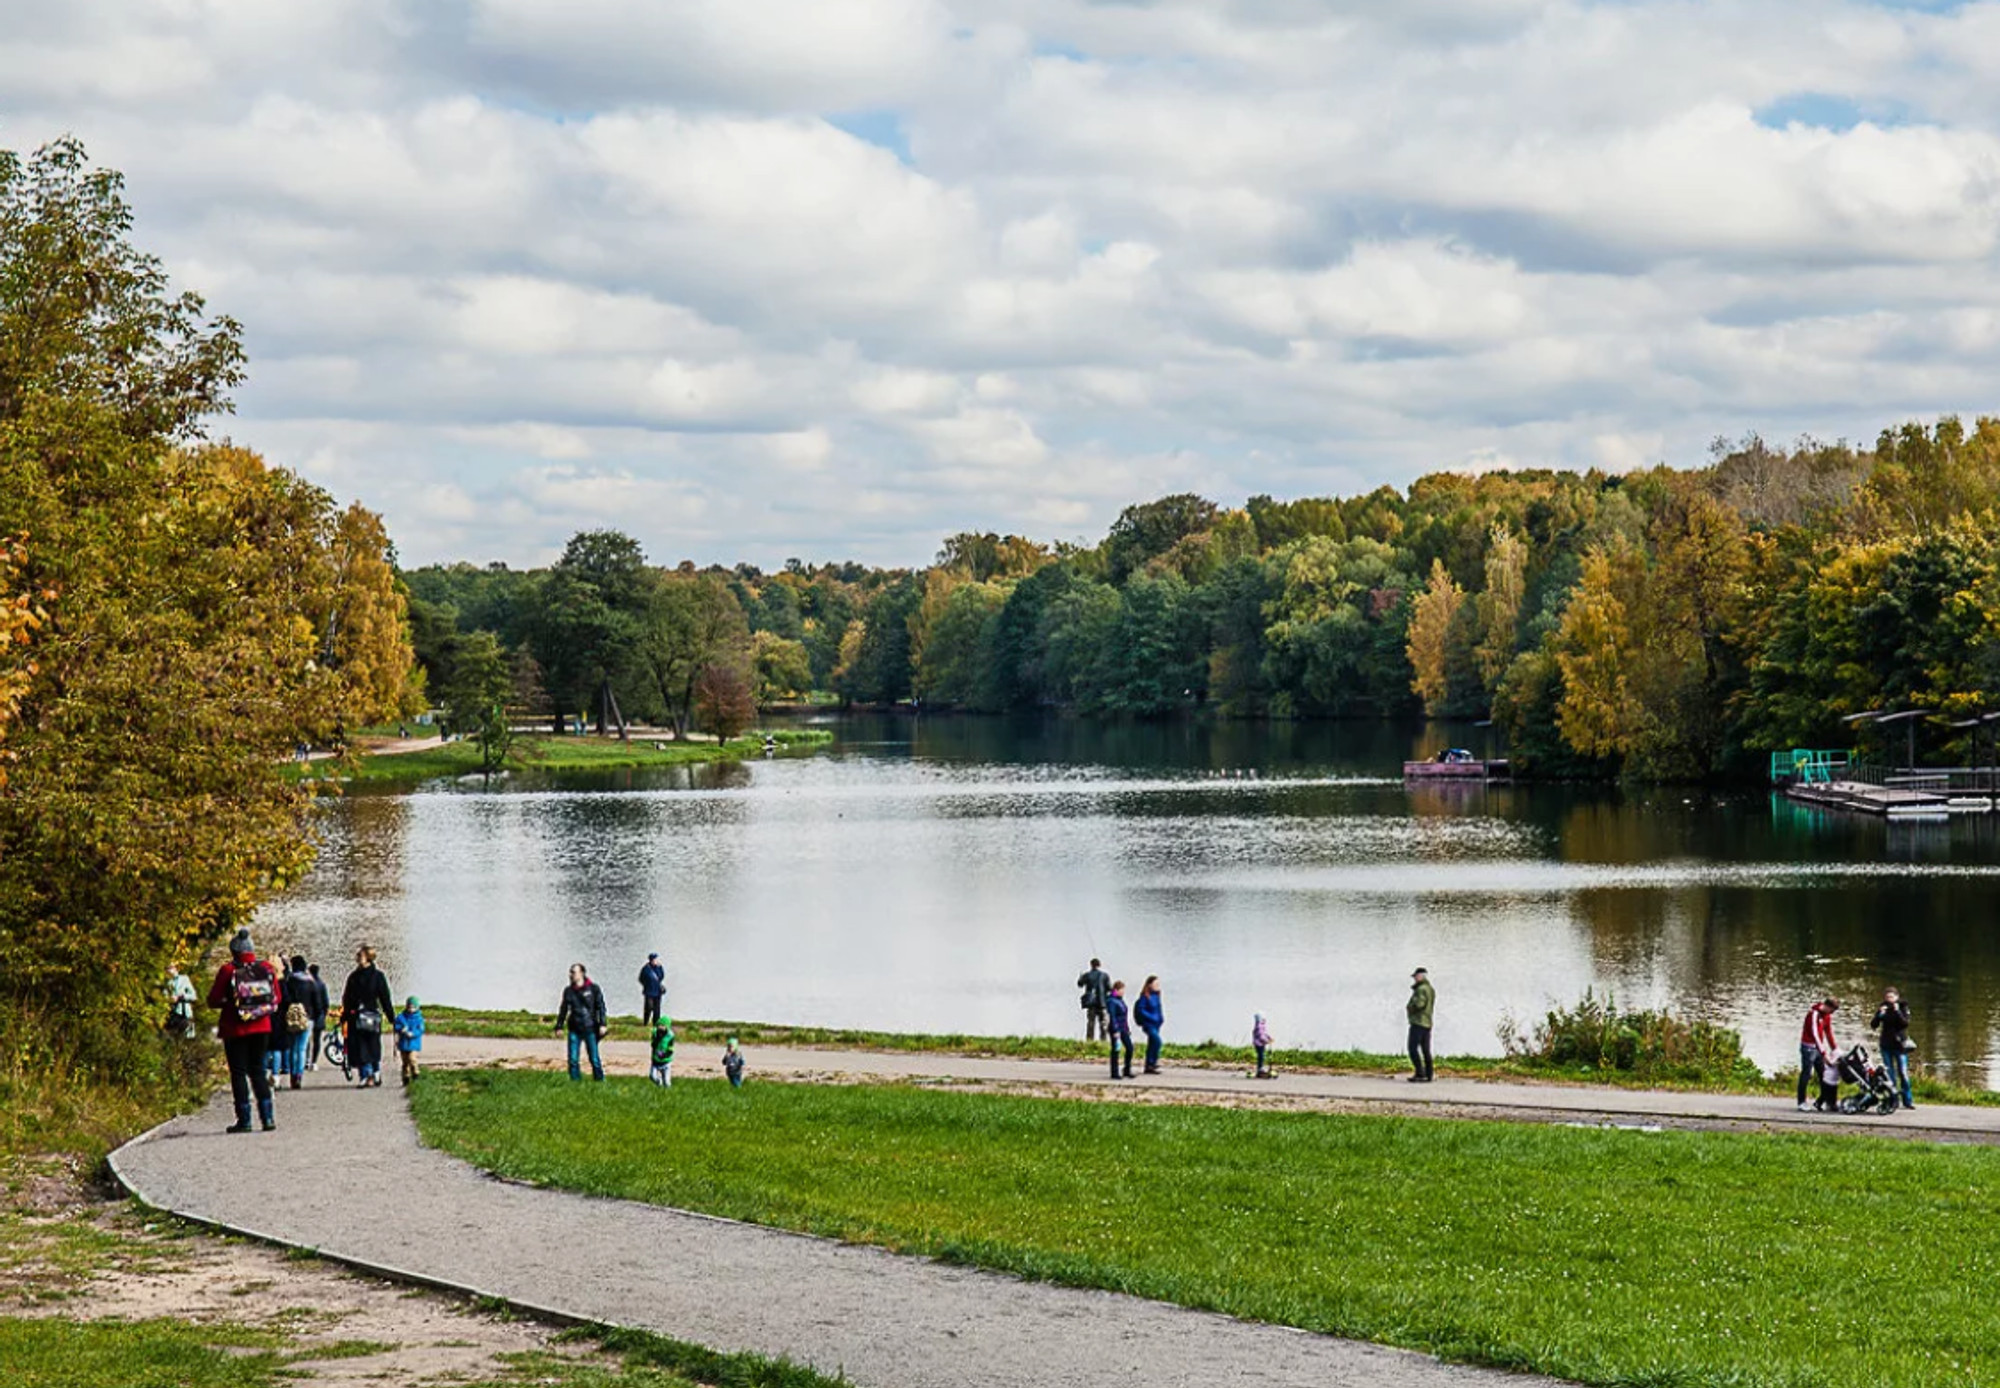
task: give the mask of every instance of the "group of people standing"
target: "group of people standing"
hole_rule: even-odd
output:
[[[252,1102],[258,1124],[267,1132],[276,1128],[272,1079],[287,1076],[293,1089],[301,1088],[303,1074],[317,1066],[327,1021],[333,1014],[330,996],[315,967],[296,954],[290,961],[259,959],[248,931],[239,929],[230,941],[230,960],[220,967],[205,999],[218,1013],[217,1030],[228,1066],[235,1121],[226,1131],[240,1134],[252,1131]],[[345,1048],[344,1069],[367,1087],[380,1087],[382,1034],[386,1026],[394,1029],[403,1059],[404,1083],[415,1079],[424,1030],[423,1016],[414,996],[398,1014],[373,948],[365,943],[356,950],[355,965],[344,983],[338,1021]],[[193,986],[177,968],[169,981],[168,1029],[193,1036]]]
[[[1804,1018],[1800,1046],[1800,1069],[1796,1094],[1798,1111],[1838,1112],[1839,1060],[1841,1052],[1834,1036],[1833,1019],[1843,1006],[1838,998],[1829,994],[1812,1005]],[[1867,1028],[1878,1035],[1877,1055],[1904,1108],[1914,1109],[1909,1060],[1915,1048],[1909,1037],[1911,1011],[1896,988],[1887,988]],[[1819,1089],[1809,1103],[1808,1092],[1815,1082]]]
[[[605,1080],[600,1044],[609,1031],[610,1015],[602,988],[589,975],[586,965],[572,963],[555,1019],[555,1030],[566,1034],[568,1075],[572,1081],[581,1081],[581,1060],[587,1055],[594,1082]],[[638,974],[642,1004],[642,1025],[649,1026],[648,1077],[658,1087],[671,1087],[676,1038],[671,1019],[664,1014],[665,970],[657,953],[650,953]],[[741,1088],[746,1062],[736,1037],[727,1037],[723,1058],[723,1070],[732,1088]]]
[[[1133,1043],[1130,1028],[1135,1022],[1147,1037],[1144,1074],[1158,1074],[1165,1016],[1159,978],[1149,974],[1129,1008],[1124,996],[1124,981],[1111,979],[1098,958],[1091,958],[1089,968],[1077,978],[1081,1005],[1086,1017],[1086,1042],[1098,1040],[1100,1033],[1109,1044],[1111,1078],[1132,1078]],[[1413,1067],[1410,1082],[1430,1082],[1433,1076],[1431,1041],[1436,995],[1425,968],[1413,971],[1411,996],[1406,1005],[1409,1056]],[[1251,1040],[1256,1060],[1255,1078],[1271,1078],[1267,1057],[1274,1038],[1264,1015],[1258,1012],[1252,1019]]]

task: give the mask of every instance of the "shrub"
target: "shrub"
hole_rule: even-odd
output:
[[[1601,997],[1589,988],[1574,1007],[1554,1007],[1525,1036],[1510,1013],[1500,1024],[1499,1034],[1507,1059],[1529,1065],[1568,1070],[1616,1070],[1640,1079],[1685,1082],[1753,1081],[1762,1077],[1758,1067],[1743,1054],[1739,1032],[1709,1022],[1684,1018],[1665,1010],[1620,1010],[1611,992]]]

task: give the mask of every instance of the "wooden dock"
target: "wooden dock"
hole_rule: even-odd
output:
[[[1939,817],[1957,812],[1976,812],[1991,809],[1991,801],[1982,797],[1953,796],[1942,790],[1901,786],[1891,787],[1850,780],[1835,780],[1822,782],[1794,781],[1783,788],[1787,797],[1800,803],[1879,815],[1894,818]]]
[[[1483,782],[1511,780],[1511,768],[1508,759],[1462,761],[1406,761],[1403,765],[1403,776],[1406,781],[1427,782]]]

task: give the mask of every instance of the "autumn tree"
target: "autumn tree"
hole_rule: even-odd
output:
[[[24,544],[18,540],[0,542],[0,790],[5,790],[8,763],[12,758],[5,745],[8,725],[12,721],[38,670],[28,650],[36,630],[47,621],[47,603],[55,598],[52,589],[37,593],[26,587],[20,573],[28,558]]]
[[[760,705],[796,699],[812,689],[811,660],[803,642],[785,639],[767,630],[752,633],[751,657],[755,675],[755,700]]]
[[[1435,716],[1443,710],[1449,691],[1447,663],[1449,639],[1466,597],[1440,560],[1433,560],[1431,573],[1425,588],[1415,596],[1408,630],[1407,651],[1412,673],[1411,689],[1422,699],[1425,713]]]
[[[1493,527],[1484,566],[1485,585],[1476,602],[1480,635],[1476,655],[1481,681],[1490,695],[1515,657],[1526,586],[1527,545],[1505,524]]]

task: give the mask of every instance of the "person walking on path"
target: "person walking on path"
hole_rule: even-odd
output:
[[[1898,1087],[1902,1107],[1914,1110],[1908,1057],[1913,1048],[1909,1040],[1910,1012],[1907,1003],[1902,1000],[1897,989],[1892,987],[1887,989],[1870,1025],[1878,1034],[1878,1052],[1892,1082]]]
[[[193,1039],[196,1029],[194,1012],[197,996],[192,980],[176,965],[171,965],[167,985],[169,1005],[165,1026],[168,1033],[179,1038]]]
[[[1816,1108],[1825,1109],[1823,1072],[1825,1067],[1834,1063],[1838,1054],[1832,1027],[1832,1016],[1841,1006],[1837,998],[1828,995],[1810,1007],[1803,1021],[1800,1046],[1800,1071],[1797,1087],[1797,1107],[1801,1113]],[[1817,1080],[1822,1092],[1819,1101],[1808,1103],[1808,1086]]]
[[[307,1064],[312,1032],[312,1014],[317,1002],[317,986],[306,969],[306,961],[302,955],[294,955],[283,980],[281,993],[285,1056],[280,1071],[289,1076],[291,1089],[301,1089]]]
[[[642,1025],[656,1025],[660,1019],[665,988],[665,974],[657,953],[650,953],[638,976],[643,998]]]
[[[1124,997],[1124,985],[1122,981],[1113,982],[1106,996],[1107,1017],[1106,1030],[1110,1048],[1110,1072],[1113,1079],[1133,1077],[1133,1044],[1131,1035],[1129,1009]],[[1123,1047],[1123,1071],[1121,1076],[1119,1054],[1121,1042]]]
[[[1413,1070],[1408,1082],[1427,1083],[1433,1080],[1433,1063],[1431,1047],[1431,1037],[1434,1020],[1435,989],[1428,979],[1426,968],[1420,967],[1413,971],[1411,994],[1406,1006],[1408,1026],[1408,1051]]]
[[[594,1080],[601,1082],[604,1078],[599,1043],[608,1026],[608,1014],[601,988],[589,978],[584,965],[579,962],[570,967],[568,984],[563,993],[556,1021],[556,1030],[567,1030],[569,1076],[574,1082],[581,1079],[579,1060],[580,1048],[587,1049]]]
[[[745,1065],[745,1058],[739,1046],[738,1038],[732,1036],[727,1038],[722,1063],[727,1078],[732,1089],[741,1089]]]
[[[308,972],[313,988],[312,1031],[307,1069],[316,1069],[322,1046],[325,1022],[331,1011],[330,996],[324,980],[320,977],[320,965],[308,964]]]
[[[419,1059],[425,1031],[425,1020],[421,1012],[418,997],[411,995],[406,1000],[404,1009],[396,1015],[394,1025],[397,1052],[400,1060],[402,1085],[407,1086],[419,1075]]]
[[[248,931],[239,929],[230,942],[231,961],[220,968],[207,994],[207,1005],[220,1010],[218,1033],[221,1037],[229,1072],[235,1123],[225,1130],[231,1133],[251,1132],[251,1097],[254,1092],[259,1121],[266,1132],[275,1129],[273,1098],[265,1061],[279,995],[279,981],[270,965],[256,958]]]
[[[1251,1036],[1256,1062],[1255,1078],[1264,1079],[1273,1078],[1273,1073],[1267,1067],[1267,1052],[1272,1043],[1273,1037],[1264,1014],[1256,1013],[1253,1018],[1253,1024]]]
[[[376,965],[376,951],[365,942],[355,951],[356,966],[350,973],[344,985],[341,1018],[347,1039],[348,1065],[357,1071],[363,1087],[380,1087],[382,1031],[395,1010],[391,990],[383,973]]]
[[[1144,1073],[1151,1075],[1160,1073],[1161,1032],[1164,1022],[1163,1000],[1157,976],[1148,976],[1133,1007],[1133,1018],[1147,1036]]]
[[[1081,991],[1081,1005],[1086,1015],[1086,1043],[1095,1040],[1101,1035],[1109,1040],[1109,1033],[1106,1021],[1108,996],[1112,980],[1102,967],[1099,959],[1091,958],[1089,969],[1078,977],[1077,986]]]

